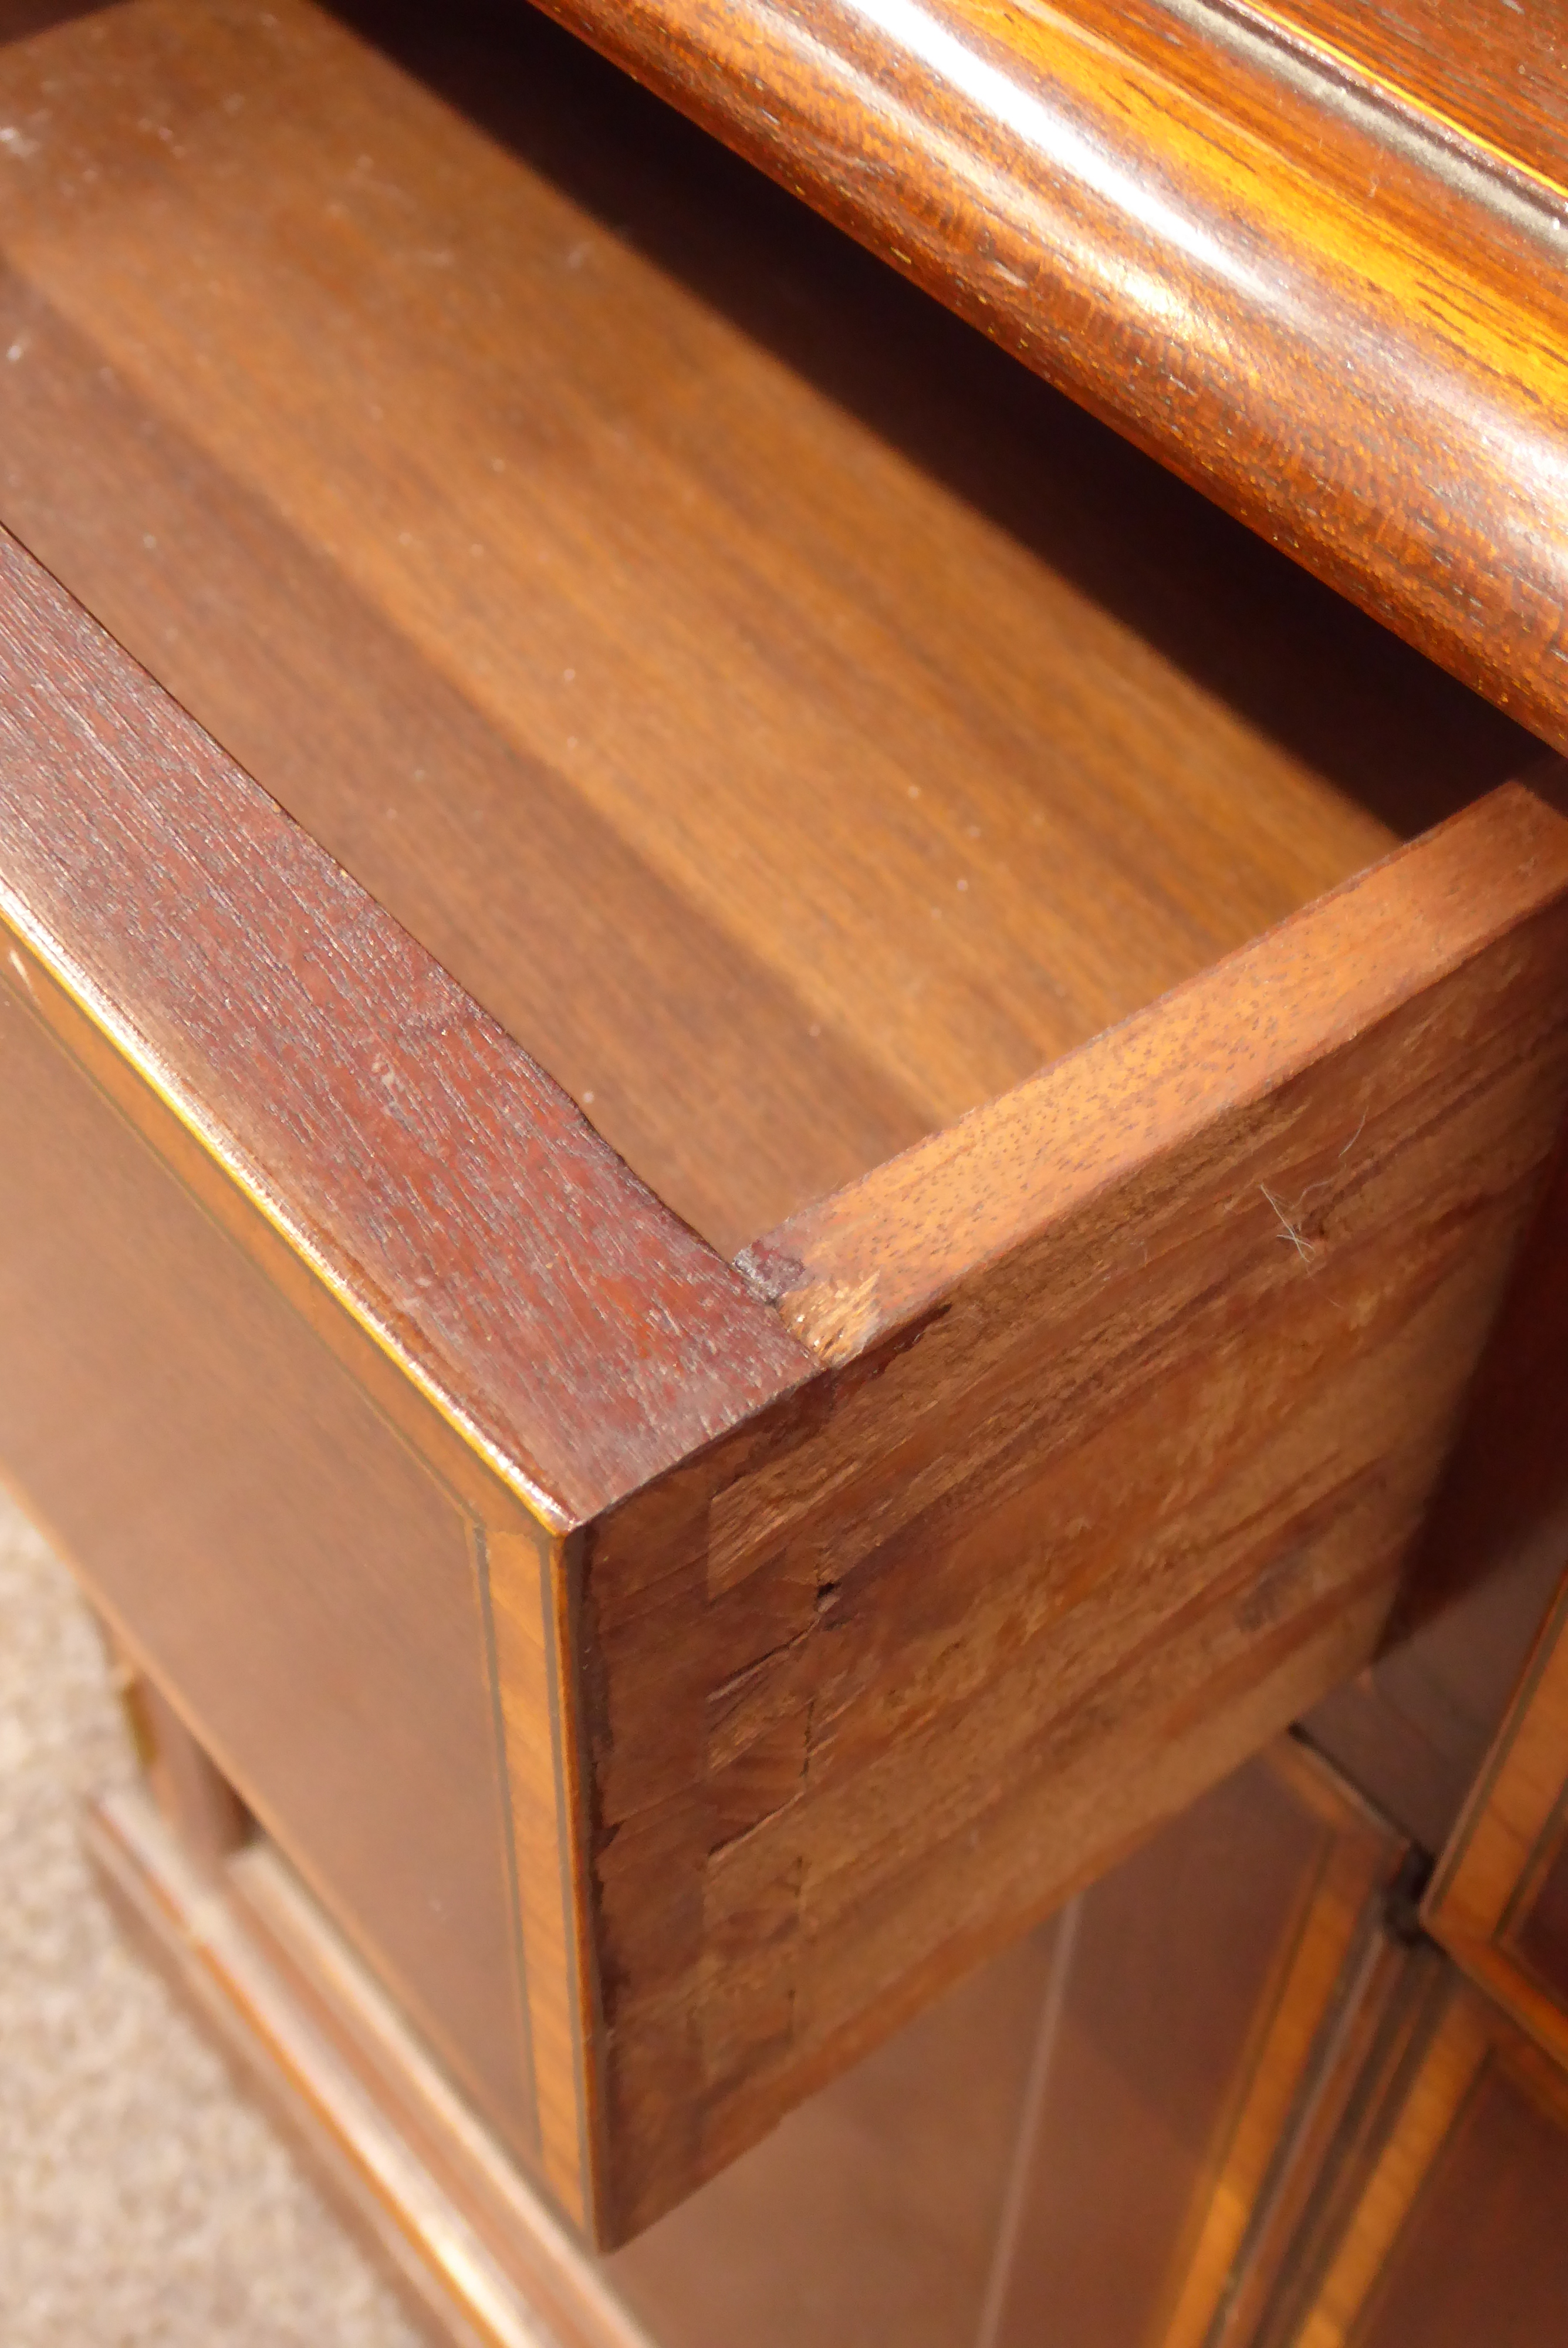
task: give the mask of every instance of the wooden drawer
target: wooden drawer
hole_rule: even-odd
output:
[[[0,1286],[8,1328],[0,1455],[124,1642],[515,2154],[604,2242],[651,2219],[981,1956],[1023,1931],[1363,1662],[1378,1637],[1537,1193],[1568,1085],[1568,830],[1524,736],[545,26],[458,10],[372,43],[316,10],[136,0],[0,47],[7,149],[1,339],[0,954]]]

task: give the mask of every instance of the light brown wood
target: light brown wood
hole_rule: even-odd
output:
[[[213,1875],[249,1841],[252,1825],[241,1801],[154,1682],[130,1670],[123,1694],[152,1796],[191,1862]]]
[[[1508,769],[1522,738],[780,200],[543,28],[519,24],[509,79],[464,10],[387,18],[392,57],[310,5],[130,0],[0,49],[7,170],[1,508],[258,772],[273,802],[7,540],[0,541],[0,1043],[20,1115],[0,1138],[6,1309],[46,1334],[0,1394],[6,1466],[78,1560],[131,1653],[517,2153],[601,2240],[646,2224],[952,1979],[1095,1875],[1367,1657],[1395,1593],[1558,1129],[1568,1074],[1568,822],[1510,788],[1302,913],[1292,909]],[[714,1248],[790,1210],[737,1272]]]
[[[563,1084],[639,1174],[726,1252],[1144,1004],[1517,767],[1529,747],[1513,728],[527,9],[376,7],[359,37],[319,8],[135,0],[0,50],[0,107],[28,147],[8,149],[0,249],[0,516],[200,720]]]
[[[1006,1933],[1019,1930],[1365,1658],[1395,1590],[1558,1128],[1563,1087],[1564,821],[1526,793],[1506,791],[1054,1069],[778,1231],[746,1260],[827,1367],[821,1385],[595,1529],[583,1570],[610,2137],[644,2128],[649,2166],[628,2173],[628,2223],[651,2211],[669,2178],[716,2167],[790,2099]]]
[[[1481,2337],[1529,2348],[1554,2338],[1568,2283],[1563,2219],[1568,2213],[1568,2085],[1495,2008],[1450,1971],[1435,1980],[1410,2044],[1412,2061],[1384,2100],[1375,2157],[1343,2230],[1295,2305],[1286,2301],[1260,2338],[1259,2348],[1406,2348],[1416,2340],[1437,2348],[1465,2348]]]
[[[1461,121],[1431,104],[1428,79],[1377,72],[1398,7],[1316,12],[1360,20],[1354,57],[1282,28],[1292,13],[1229,0],[548,0],[551,10],[1088,406],[1556,743],[1568,747],[1568,662],[1558,633],[1568,540],[1557,418],[1568,390],[1568,190],[1525,105],[1500,93],[1529,67],[1531,42],[1520,29],[1476,40],[1477,0],[1459,11],[1406,0],[1405,19],[1426,17],[1442,78],[1468,92]],[[1474,130],[1502,113],[1506,149]]]

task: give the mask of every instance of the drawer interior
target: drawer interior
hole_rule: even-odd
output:
[[[0,517],[227,747],[553,1072],[651,1187],[726,1252],[1113,1022],[1522,767],[1531,738],[524,5],[314,7],[302,0],[121,0],[97,11],[28,6],[0,51]]]

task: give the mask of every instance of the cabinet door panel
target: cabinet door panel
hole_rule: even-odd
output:
[[[1408,2075],[1352,2215],[1297,2320],[1266,2336],[1271,2348],[1558,2348],[1568,2319],[1568,2084],[1498,2009],[1450,1974],[1429,2034]]]
[[[1566,1582],[1523,1676],[1518,1694],[1430,1888],[1424,1908],[1429,1927],[1461,1965],[1560,2061],[1568,2063],[1568,1586]]]
[[[774,2135],[609,2262],[609,2274],[665,2348],[857,2348],[876,2340],[924,2348],[1194,2348],[1250,2312],[1293,2203],[1294,2167],[1314,2167],[1361,2013],[1375,2010],[1399,1960],[1383,1930],[1381,1891],[1399,1866],[1401,1845],[1288,1741],[1237,1772],[1054,1920],[787,2119]]]

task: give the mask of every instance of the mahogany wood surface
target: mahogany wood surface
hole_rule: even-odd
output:
[[[1568,399],[1568,193],[1557,179],[1464,135],[1426,102],[1419,73],[1390,108],[1380,79],[1314,42],[1285,39],[1269,14],[1218,0],[1036,0],[1026,7],[995,0],[753,0],[719,10],[700,0],[548,0],[551,12],[725,138],[1134,440],[1552,740],[1568,746],[1568,660],[1557,623],[1568,589],[1568,520],[1560,421]],[[1450,74],[1470,78],[1480,43],[1435,7],[1423,12]],[[1492,87],[1525,46],[1512,36],[1481,71]]]
[[[604,1520],[586,1547],[582,1595],[610,2138],[641,2145],[622,2182],[628,2223],[652,2213],[673,2176],[715,2168],[787,2102],[944,1978],[1049,1906],[1348,1672],[1371,1648],[1442,1459],[1562,1114],[1568,824],[1525,791],[1507,789],[1035,1080],[787,1224],[744,1261],[825,1368],[823,1383]]]
[[[0,518],[558,1081],[662,1198],[726,1252],[1111,1024],[1518,767],[1528,746],[1513,728],[526,6],[361,7],[345,25],[298,1],[132,0],[0,48],[0,108],[13,127],[0,219]]]
[[[1281,0],[1254,13],[1301,31],[1362,67],[1390,97],[1406,97],[1460,127],[1502,157],[1523,166],[1562,188],[1568,180],[1568,113],[1563,96],[1568,75],[1568,22],[1557,0],[1530,6],[1518,0]]]
[[[0,48],[5,147],[3,510],[211,730],[206,733],[9,539],[0,538],[0,1027],[17,1116],[0,1137],[7,1313],[44,1334],[5,1386],[0,1454],[84,1571],[129,1651],[560,2206],[610,2241],[667,2209],[824,2080],[1266,1739],[1370,1652],[1500,1295],[1568,1086],[1568,823],[1509,788],[1302,914],[1293,909],[1517,764],[1521,736],[545,26],[524,26],[513,116],[483,8],[403,41],[423,80],[305,2],[131,0]],[[696,1231],[733,1245],[762,1202],[789,1217],[737,1272]],[[634,1173],[522,1047],[547,1048]]]
[[[525,2157],[532,2151],[566,2208],[594,2222],[590,1952],[578,1913],[573,1693],[565,1680],[561,1529],[802,1381],[812,1365],[734,1272],[647,1193],[546,1076],[9,541],[0,542],[0,1046],[6,1056],[0,1263],[7,1324],[36,1333],[5,1379],[0,1457],[78,1567],[128,1651],[184,1716]]]

